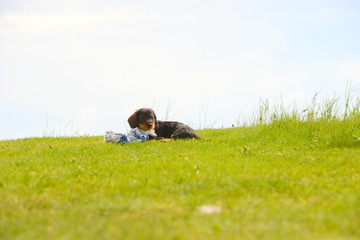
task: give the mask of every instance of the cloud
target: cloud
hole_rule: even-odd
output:
[[[66,116],[65,119],[64,123],[62,127],[64,132],[62,133],[65,135],[75,135],[94,134],[92,131],[93,126],[98,114],[99,114],[99,110],[96,106],[92,106],[88,105],[75,114]]]
[[[8,13],[0,15],[0,30],[1,28],[0,36],[12,36],[23,33],[34,34],[41,34],[45,31],[56,29],[60,29],[65,27],[73,29],[81,27],[82,25],[97,24],[103,24],[116,21],[117,22],[123,22],[131,20],[134,17],[129,14],[114,15],[94,14],[84,14],[80,13],[74,14],[21,14]]]

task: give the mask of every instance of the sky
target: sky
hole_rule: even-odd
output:
[[[32,137],[102,135],[109,129],[121,132],[129,131],[127,119],[136,110],[143,107],[154,108],[159,120],[175,120],[189,124],[195,129],[228,127],[251,118],[261,99],[280,100],[286,105],[302,105],[317,93],[324,97],[334,94],[344,95],[347,82],[354,86],[360,86],[360,1],[356,0],[236,0],[188,0],[176,1],[154,0],[0,0],[0,140]],[[360,95],[356,90],[353,95]]]

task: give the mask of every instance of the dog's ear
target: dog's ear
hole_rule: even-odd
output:
[[[131,115],[128,119],[128,122],[131,127],[131,128],[135,128],[138,127],[139,123],[138,117],[137,114],[138,111],[135,112],[135,113]]]

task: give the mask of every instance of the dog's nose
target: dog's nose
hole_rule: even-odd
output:
[[[152,127],[153,123],[151,122],[149,122],[146,124],[150,127]]]

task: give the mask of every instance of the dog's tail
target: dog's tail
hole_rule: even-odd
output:
[[[193,137],[195,139],[200,139],[202,138],[197,135],[195,133]]]

